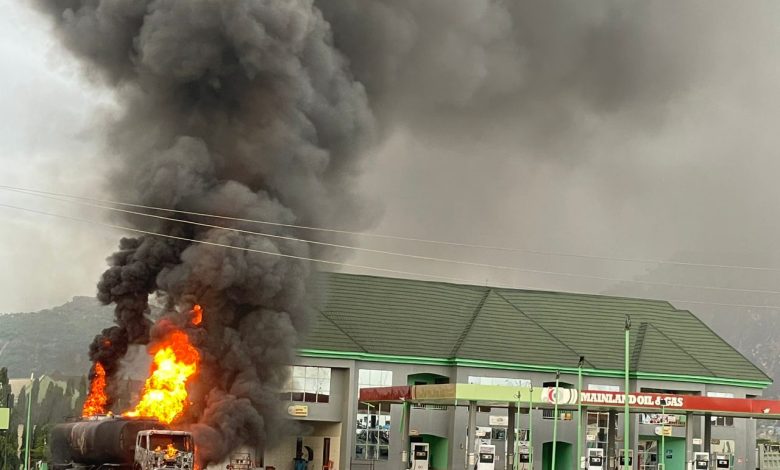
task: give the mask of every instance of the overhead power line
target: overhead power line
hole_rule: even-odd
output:
[[[237,250],[306,261],[331,265],[335,265],[354,268],[384,272],[388,273],[444,279],[456,282],[468,282],[467,280],[459,278],[424,274],[384,268],[319,259],[277,252],[261,250],[245,247],[240,247],[219,243],[166,234],[114,224],[77,217],[43,211],[6,204],[0,203],[0,207],[4,207],[27,212],[54,217],[120,230],[133,232],[148,235],[220,247]]]
[[[142,212],[114,207],[94,202],[73,200],[54,195],[29,193],[35,196],[47,198],[63,202],[71,203],[150,218],[232,232],[328,247],[399,257],[416,260],[451,264],[513,272],[594,280],[618,283],[624,283],[675,288],[686,288],[707,290],[761,294],[780,294],[780,291],[765,289],[752,289],[667,282],[630,279],[565,272],[544,270],[459,260],[455,259],[411,254],[394,251],[374,249],[350,245],[339,244],[290,236],[241,229]],[[24,190],[19,192],[27,194]]]
[[[521,248],[457,242],[411,237],[365,232],[360,232],[328,228],[283,223],[264,220],[241,218],[215,214],[136,204],[105,199],[92,198],[61,193],[4,185],[0,185],[0,189],[36,195],[47,195],[105,204],[109,204],[142,209],[177,213],[195,216],[289,228],[340,234],[379,239],[412,242],[443,246],[532,254],[539,255],[632,263],[727,269],[752,270],[757,271],[780,272],[780,267],[750,266],[733,264],[703,263],[643,258],[571,253]]]
[[[320,259],[229,245],[220,243],[194,239],[139,229],[82,218],[0,203],[1,207],[89,224],[105,227],[117,230],[133,232],[151,236],[166,238],[248,252],[294,259],[328,265],[345,267],[408,276],[444,280],[444,281],[478,285],[479,283],[469,279],[407,271]],[[723,303],[678,299],[655,299],[660,301],[733,307],[780,310],[780,306],[772,305],[758,305]],[[494,285],[490,287],[510,289],[521,289],[553,292],[548,289],[526,286]],[[570,293],[585,295],[600,295],[589,292],[566,290]]]

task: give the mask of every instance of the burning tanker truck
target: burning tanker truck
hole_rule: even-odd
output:
[[[195,449],[193,437],[189,432],[170,429],[156,419],[102,416],[68,423],[58,424],[51,431],[50,440],[52,463],[55,470],[73,469],[78,470],[124,469],[141,470],[160,470],[164,469],[193,470],[195,460]]]
[[[142,470],[192,470],[196,467],[194,438],[190,432],[171,429],[171,425],[180,418],[184,410],[188,394],[186,388],[190,378],[196,373],[200,355],[190,342],[186,332],[173,328],[152,350],[153,354],[150,372],[136,406],[117,417],[110,412],[105,368],[98,361],[92,369],[89,393],[84,404],[80,421],[59,424],[52,428],[49,439],[53,466],[57,470],[71,469],[80,470],[123,469]],[[198,327],[202,319],[202,308],[196,304],[188,314],[188,324]]]

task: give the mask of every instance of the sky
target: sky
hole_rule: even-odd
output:
[[[375,146],[367,151],[359,184],[377,212],[373,233],[570,254],[772,268],[780,268],[780,201],[777,121],[780,116],[780,31],[774,22],[779,6],[769,1],[732,9],[727,2],[670,10],[625,11],[615,20],[609,9],[580,11],[566,1],[568,11],[512,10],[490,1],[456,2],[441,16],[432,1],[415,8],[411,2],[366,2],[365,23],[389,33],[378,37],[349,24],[349,9],[325,8],[325,17],[333,22],[336,41],[367,88],[381,130]],[[0,0],[6,14],[0,18],[0,157],[3,161],[0,184],[92,197],[104,196],[108,160],[101,139],[101,121],[116,112],[112,92],[89,80],[77,62],[57,44],[46,21],[14,0]],[[722,303],[780,305],[780,294],[645,285],[579,277],[584,276],[767,291],[779,290],[777,270],[691,267],[383,241],[364,238],[361,246],[514,267],[521,271],[427,262],[363,253],[350,257],[350,263],[462,279],[475,283]],[[121,233],[109,229],[0,207],[5,222],[0,234],[0,312],[31,311],[58,305],[77,295],[94,295],[98,278]],[[105,213],[0,190],[0,203],[102,220]],[[719,308],[712,305],[675,302],[693,310]]]
[[[0,131],[0,154],[3,161],[2,180],[4,185],[54,190],[84,195],[93,193],[100,179],[99,140],[90,134],[90,125],[104,107],[110,107],[110,96],[84,83],[74,62],[56,48],[44,22],[30,10],[11,0],[1,0],[7,12],[0,20],[0,55],[3,64],[0,76],[0,100],[3,104]],[[0,272],[0,285],[4,286],[0,307],[1,312],[31,311],[58,305],[77,295],[94,295],[94,285],[104,265],[104,259],[116,242],[116,234],[52,218],[23,213],[5,208],[0,211],[5,222],[1,236],[0,261],[4,267]],[[3,193],[0,197],[3,203],[43,209],[52,207],[50,201],[45,208],[39,200]],[[55,210],[75,214],[71,207],[56,206]]]

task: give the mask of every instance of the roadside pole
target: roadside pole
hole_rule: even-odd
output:
[[[577,400],[577,449],[576,470],[580,470],[584,468],[583,464],[582,449],[582,402],[581,398],[582,390],[582,369],[585,358],[584,356],[580,356],[578,364],[578,377]]]
[[[530,470],[534,470],[534,458],[533,435],[533,385],[531,385],[529,391],[529,422],[528,437],[529,459],[529,466]]]
[[[521,393],[519,390],[515,396],[517,400],[516,405],[515,416],[513,434],[514,432],[513,451],[513,464],[512,466],[513,470],[519,470],[519,451],[518,453],[519,446],[520,436],[518,432],[520,425],[520,404]],[[529,410],[529,420],[530,418],[530,408]]]
[[[631,322],[629,316],[626,316],[625,323],[625,373],[624,396],[624,468],[633,468],[633,466],[629,464],[629,449],[630,427],[629,400],[629,373],[630,363],[629,352],[630,330]],[[618,458],[618,465],[620,462]]]
[[[28,402],[27,411],[25,430],[25,462],[24,466],[25,470],[30,470],[30,425],[31,407],[33,396],[32,398],[32,393],[34,378],[34,374],[31,374],[30,381],[30,390],[27,397]]]
[[[665,442],[666,424],[665,407],[666,403],[665,399],[661,399],[660,403],[661,407],[662,415],[661,422],[661,447],[660,451],[661,455],[659,459],[659,470],[665,470]]]
[[[556,376],[555,387],[553,396],[554,396],[553,438],[552,447],[552,455],[551,470],[556,470],[556,461],[557,439],[558,415],[558,395],[560,375],[560,371],[556,371]]]

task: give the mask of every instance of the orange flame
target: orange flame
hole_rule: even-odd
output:
[[[203,317],[203,311],[201,306],[197,304],[195,304],[192,310],[193,313],[192,322],[196,326],[201,324]]]
[[[165,452],[165,457],[169,459],[175,458],[175,457],[178,452],[178,451],[172,444],[168,444],[164,452]],[[154,450],[156,453],[163,452],[163,450],[161,446],[157,446]]]
[[[82,416],[87,417],[106,413],[106,406],[108,398],[106,392],[106,374],[104,368],[100,362],[95,362],[94,367],[94,376],[91,381],[89,393],[83,405]]]
[[[190,344],[188,336],[183,331],[173,331],[162,341],[157,344],[154,353],[150,374],[145,383],[141,399],[135,409],[124,414],[126,416],[135,416],[154,417],[168,425],[183,413],[188,394],[186,388],[187,381],[197,372],[197,366],[200,359],[198,351]]]

